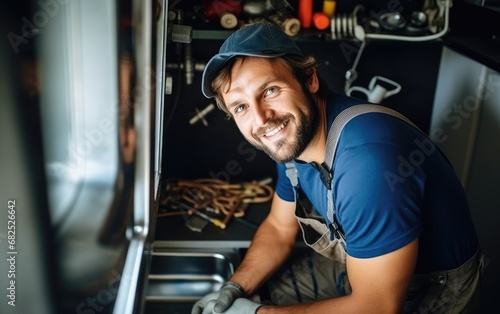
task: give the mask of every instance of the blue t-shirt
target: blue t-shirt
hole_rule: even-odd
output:
[[[383,113],[367,113],[352,119],[344,128],[340,136],[333,167],[333,191],[336,218],[344,231],[349,255],[358,258],[374,257],[394,251],[419,238],[419,249],[416,273],[429,273],[434,271],[454,269],[469,259],[477,250],[478,242],[464,190],[451,165],[427,137],[418,130],[400,119]],[[299,176],[299,186],[318,212],[327,220],[327,190],[320,178],[319,172],[312,164],[295,161]],[[360,102],[351,98],[332,93],[328,98],[328,126],[343,109]],[[294,201],[293,187],[286,176],[284,164],[277,164],[278,174],[276,190],[279,197],[287,201]]]

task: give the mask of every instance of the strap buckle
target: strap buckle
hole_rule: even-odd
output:
[[[322,163],[322,164],[317,167],[320,173],[320,177],[322,182],[328,190],[331,190],[331,185],[333,177],[332,171],[330,170],[325,162]]]
[[[341,229],[334,219],[334,221],[333,222],[329,224],[330,234],[330,240],[333,240],[334,238],[339,240],[345,250],[346,246],[346,240],[342,230]]]

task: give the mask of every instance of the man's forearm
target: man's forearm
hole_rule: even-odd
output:
[[[284,262],[290,254],[295,243],[296,235],[296,231],[284,231],[286,230],[277,231],[273,225],[266,221],[264,221],[257,231],[247,252],[241,264],[230,280],[236,282],[243,288],[246,295],[253,294]]]

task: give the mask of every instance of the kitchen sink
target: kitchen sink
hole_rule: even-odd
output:
[[[146,302],[177,303],[183,303],[192,304],[207,294],[219,290],[222,285],[227,281],[234,271],[233,258],[226,254],[202,252],[154,252],[152,255],[151,264],[146,291]]]

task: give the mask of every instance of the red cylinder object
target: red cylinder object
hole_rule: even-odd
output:
[[[327,28],[330,24],[330,20],[327,15],[322,12],[315,12],[313,16],[313,22],[315,27],[319,30],[323,30]]]
[[[311,27],[313,11],[313,0],[299,0],[298,17],[301,23],[302,28],[309,28]]]
[[[205,0],[204,5],[205,3],[205,17],[210,20],[217,20],[221,18],[225,13],[231,13],[237,16],[241,14],[242,10],[242,6],[241,1],[227,0]]]

